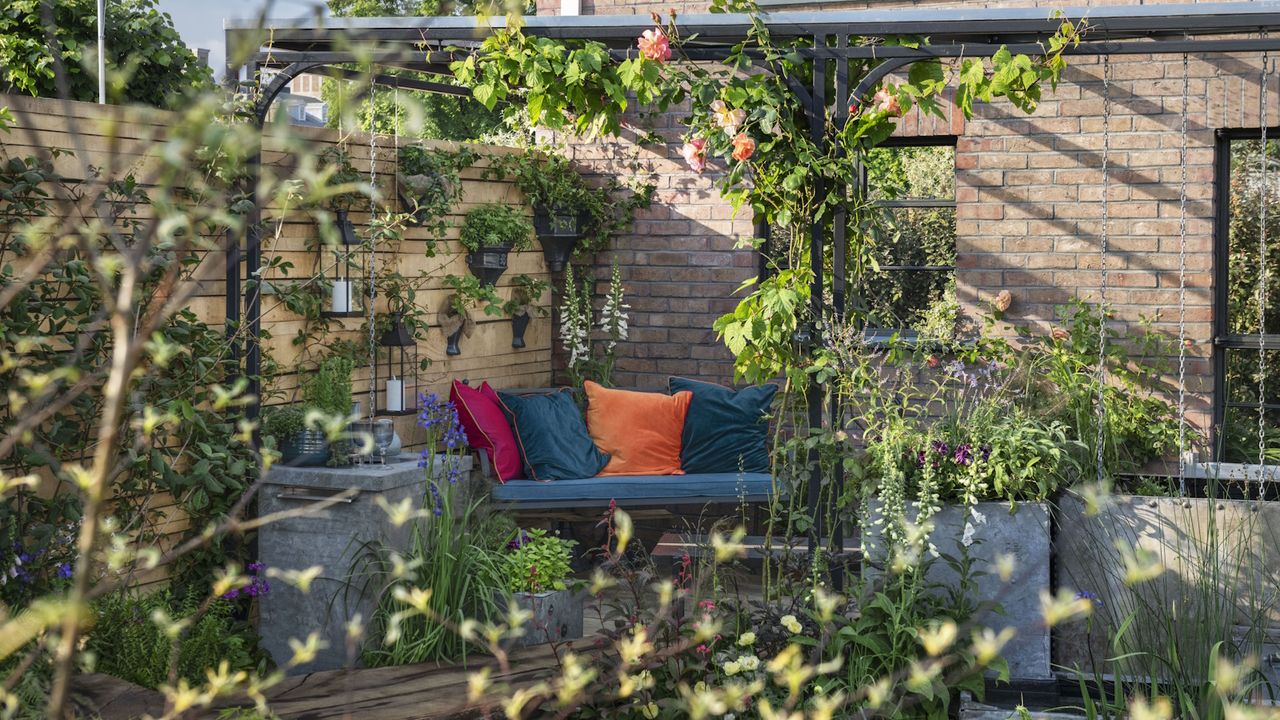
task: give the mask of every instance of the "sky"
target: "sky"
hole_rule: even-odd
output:
[[[225,41],[223,31],[224,20],[230,18],[253,18],[258,16],[265,7],[269,7],[269,17],[285,18],[312,17],[318,9],[324,9],[324,0],[208,0],[157,0],[158,8],[170,14],[176,28],[186,43],[193,49],[202,48],[210,50],[210,62],[216,74],[220,77],[225,63]]]

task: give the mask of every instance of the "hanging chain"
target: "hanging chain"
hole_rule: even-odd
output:
[[[1106,420],[1105,403],[1106,363],[1106,293],[1108,282],[1107,260],[1109,240],[1109,206],[1110,122],[1111,109],[1110,86],[1110,64],[1107,55],[1102,55],[1103,108],[1103,146],[1101,166],[1103,186],[1100,243],[1099,319],[1098,336],[1099,361],[1097,368],[1097,380],[1095,457],[1097,481],[1101,485],[1105,479],[1104,460],[1104,428]]]
[[[1269,110],[1268,105],[1269,55],[1265,50],[1262,55],[1262,72],[1260,92],[1260,133],[1261,139],[1260,166],[1260,201],[1259,205],[1260,221],[1259,248],[1258,317],[1259,328],[1258,333],[1258,444],[1259,492],[1264,493],[1262,469],[1266,459],[1266,434],[1265,430],[1266,402],[1266,313],[1268,282],[1267,204],[1268,182],[1268,168],[1267,155]]]
[[[371,85],[369,103],[370,165],[370,176],[371,196],[370,201],[369,240],[367,280],[369,341],[370,358],[369,373],[369,404],[368,417],[372,422],[376,413],[376,366],[378,362],[376,340],[376,311],[375,306],[376,294],[374,281],[376,272],[376,264],[375,199],[377,195],[377,150],[376,113],[376,85]]]
[[[1187,450],[1186,371],[1188,343],[1186,320],[1187,221],[1187,212],[1189,96],[1189,56],[1185,52],[1182,57],[1183,74],[1180,161],[1181,168],[1179,218],[1179,255],[1178,336],[1179,340],[1178,355],[1178,478],[1180,495],[1186,498],[1186,454]]]

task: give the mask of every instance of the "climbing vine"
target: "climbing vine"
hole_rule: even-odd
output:
[[[926,115],[942,116],[941,92],[951,86],[958,109],[968,117],[975,103],[1002,98],[1028,113],[1037,107],[1044,83],[1055,83],[1065,64],[1063,51],[1079,40],[1083,28],[1064,20],[1038,56],[1016,54],[1003,47],[991,56],[949,63],[934,59],[913,63],[898,82],[884,82],[870,97],[854,98],[845,113],[826,108],[833,117],[848,117],[819,138],[813,138],[802,102],[787,84],[786,78],[812,76],[811,40],[800,38],[775,41],[753,2],[714,2],[712,12],[747,12],[752,27],[719,64],[692,61],[684,52],[685,39],[678,15],[654,16],[655,26],[637,39],[636,50],[617,61],[600,42],[527,36],[516,17],[486,39],[478,53],[452,63],[453,74],[486,106],[515,105],[536,124],[589,137],[620,134],[626,113],[686,108],[681,156],[698,173],[714,164],[724,171],[715,177],[720,193],[737,210],[749,207],[759,219],[790,231],[794,243],[806,245],[810,227],[829,228],[838,206],[851,213],[848,267],[855,276],[874,263],[869,205],[852,186],[849,194],[819,191],[824,187],[848,187],[866,153],[892,135],[898,119],[913,108]],[[722,318],[715,326],[738,359],[737,371],[745,377],[769,377],[792,365],[795,325],[781,314],[805,304],[812,270],[779,273],[751,288],[736,311]],[[913,36],[856,39],[866,45],[919,47],[928,41]],[[853,61],[849,81],[852,87],[874,67],[874,61]],[[803,265],[808,253],[790,252]]]

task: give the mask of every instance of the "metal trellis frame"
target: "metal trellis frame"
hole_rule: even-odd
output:
[[[850,99],[862,99],[888,75],[923,59],[985,56],[1006,45],[1014,53],[1039,54],[1064,20],[1086,24],[1086,40],[1065,50],[1067,55],[1102,57],[1137,54],[1193,56],[1280,51],[1280,0],[1254,2],[1119,6],[1067,9],[1054,14],[1043,8],[996,9],[970,8],[779,12],[760,14],[774,40],[805,39],[801,55],[812,59],[811,75],[786,79],[806,107],[812,141],[821,145],[847,120]],[[252,47],[241,67],[228,67],[228,82],[252,81],[262,69],[277,73],[260,95],[257,118],[263,123],[277,94],[294,78],[306,72],[322,72],[344,78],[359,77],[371,83],[467,96],[467,90],[453,85],[391,75],[358,73],[348,68],[362,66],[449,76],[448,63],[475,51],[488,34],[506,27],[506,18],[398,17],[273,21],[265,28],[255,21],[230,21],[226,28],[229,56]],[[601,42],[619,58],[635,54],[635,39],[654,24],[646,15],[529,17],[521,20],[524,34],[557,39]],[[811,222],[810,262],[815,269],[806,333],[812,342],[821,340],[820,320],[843,311],[846,278],[838,265],[830,279],[823,274],[826,243],[838,259],[845,257],[847,239],[839,208],[831,231],[818,222]],[[721,61],[749,36],[754,18],[741,13],[678,15],[676,24],[695,41],[681,50],[692,60]],[[256,211],[245,239],[228,236],[227,317],[232,324],[240,319],[242,277],[255,278],[261,263]],[[248,323],[244,371],[252,380],[257,376],[260,309],[256,289],[245,296]],[[808,498],[815,516],[815,537],[827,530],[841,548],[839,523],[824,529],[827,515],[818,508],[821,479],[815,449]],[[839,419],[834,401],[829,409],[817,380],[809,388],[808,420],[814,428]],[[918,47],[888,46],[875,40],[892,36],[928,37],[928,44]],[[878,61],[852,88],[850,62]],[[815,196],[848,192],[848,182],[831,187],[818,178]],[[826,289],[830,288],[836,307],[826,307]],[[838,477],[832,495],[840,493]]]

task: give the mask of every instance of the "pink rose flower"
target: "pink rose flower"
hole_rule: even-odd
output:
[[[891,115],[898,115],[901,111],[901,107],[897,96],[891,91],[887,89],[881,89],[874,95],[873,100],[878,111],[887,113]]]
[[[706,166],[706,159],[705,150],[706,140],[702,138],[695,138],[683,144],[680,152],[683,158],[692,170],[699,173],[703,172]]]
[[[735,160],[742,161],[748,160],[753,154],[756,148],[756,141],[745,133],[740,133],[734,137],[732,142],[733,146],[732,156]]]
[[[670,59],[672,55],[669,40],[661,28],[655,28],[650,30],[646,30],[638,40],[638,46],[641,54],[647,59],[661,63]]]

